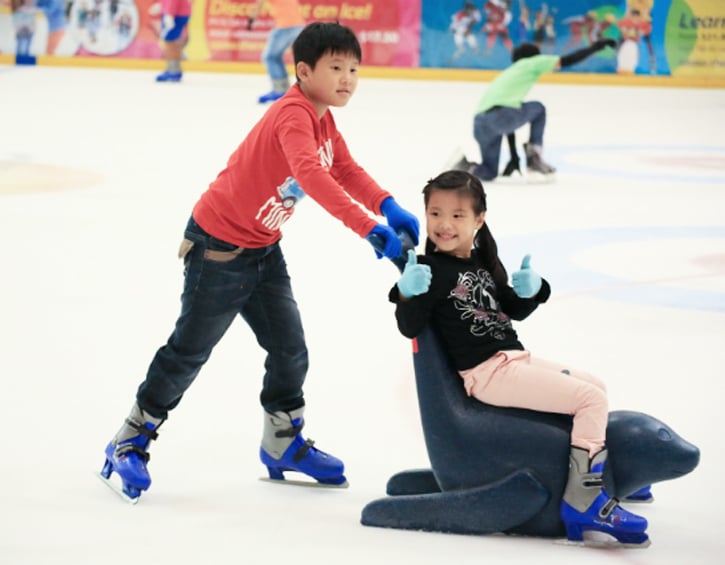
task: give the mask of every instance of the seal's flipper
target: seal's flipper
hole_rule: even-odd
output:
[[[361,524],[370,526],[464,534],[488,534],[506,531],[526,522],[542,510],[549,500],[549,492],[530,472],[518,471],[499,481],[477,488],[455,491],[390,497],[376,500],[366,505],[362,512]]]
[[[391,496],[422,494],[440,492],[440,488],[433,472],[431,469],[416,469],[414,470],[402,471],[390,477],[386,486],[386,493]]]

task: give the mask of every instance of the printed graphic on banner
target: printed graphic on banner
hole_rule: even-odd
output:
[[[352,28],[358,36],[363,50],[363,63],[367,65],[402,66],[416,66],[418,62],[418,42],[416,34],[412,41],[409,33],[405,33],[406,41],[401,41],[401,28],[416,29],[420,18],[419,2],[382,0],[313,0],[299,3],[304,21],[337,21]],[[261,10],[250,27],[248,18],[257,3],[253,0],[196,0],[192,12],[201,10],[205,15],[204,37],[205,45],[199,45],[200,38],[192,33],[190,48],[192,54],[206,52],[210,61],[226,61],[259,62],[269,34],[276,24],[268,2],[263,5]],[[286,52],[285,63],[292,63],[291,53]]]
[[[299,0],[304,21],[339,21],[355,30],[363,49],[363,66],[504,69],[510,65],[512,49],[524,42],[535,43],[543,53],[565,55],[605,37],[617,41],[616,49],[605,49],[563,71],[725,78],[725,0]],[[154,59],[163,57],[159,39],[161,0],[0,0],[0,52],[32,57],[39,55],[116,57]],[[276,26],[267,1],[250,29],[249,16],[257,0],[193,0],[185,58],[190,61],[260,62],[271,30]],[[293,62],[289,50],[284,62]]]
[[[65,33],[67,22],[65,12],[65,0],[0,0],[0,52],[9,52],[21,56],[31,56],[49,54],[73,54],[59,49]]]
[[[608,38],[617,41],[617,50],[604,50],[565,71],[631,74],[670,74],[664,47],[664,32],[669,0],[550,0],[491,0],[475,2],[456,0],[422,0],[421,66],[502,69],[509,65],[513,48],[525,42],[537,45],[542,53],[564,55],[574,50],[587,47],[599,39]]]
[[[0,52],[9,52],[21,56],[51,55],[70,56],[119,56],[133,58],[158,58],[162,55],[159,40],[161,3],[157,0],[0,0]],[[12,26],[5,24],[10,19]]]
[[[670,7],[666,27],[666,48],[667,58],[673,75],[680,76],[725,77],[725,2],[710,0],[673,0]]]
[[[79,47],[92,54],[99,55],[112,55],[120,52],[127,48],[136,37],[139,27],[139,15],[135,3],[131,0],[75,0],[71,7],[69,17],[69,28]]]

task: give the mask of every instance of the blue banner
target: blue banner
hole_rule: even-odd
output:
[[[575,72],[669,75],[670,71],[665,51],[665,32],[670,6],[678,0],[616,0],[608,2],[601,0],[495,0],[472,2],[457,0],[422,0],[421,50],[420,67],[440,68],[504,69],[510,64],[512,49],[524,42],[537,44],[542,53],[563,55],[588,46],[598,39],[611,38],[617,42],[616,49],[606,49],[565,70]]]

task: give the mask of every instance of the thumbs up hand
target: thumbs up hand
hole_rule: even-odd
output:
[[[512,283],[514,291],[520,298],[530,298],[536,295],[541,288],[542,283],[541,278],[537,273],[530,268],[530,263],[531,255],[527,254],[523,259],[521,265],[521,269],[512,274]]]
[[[430,287],[432,276],[430,266],[417,263],[417,257],[414,250],[410,249],[408,252],[408,258],[402,275],[397,284],[400,295],[404,298],[409,298],[427,292]]]

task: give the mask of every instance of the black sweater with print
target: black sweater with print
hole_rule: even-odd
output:
[[[451,357],[457,370],[465,370],[477,366],[501,350],[524,350],[510,321],[524,319],[550,297],[550,285],[543,278],[541,288],[536,296],[528,299],[519,297],[509,285],[498,289],[490,274],[474,257],[463,259],[441,253],[433,253],[425,256],[418,256],[418,263],[430,265],[432,274],[432,281],[428,292],[405,301],[400,300],[397,285],[392,288],[389,294],[390,301],[396,304],[396,318],[400,332],[407,337],[415,338],[429,322],[442,339],[444,347]]]

